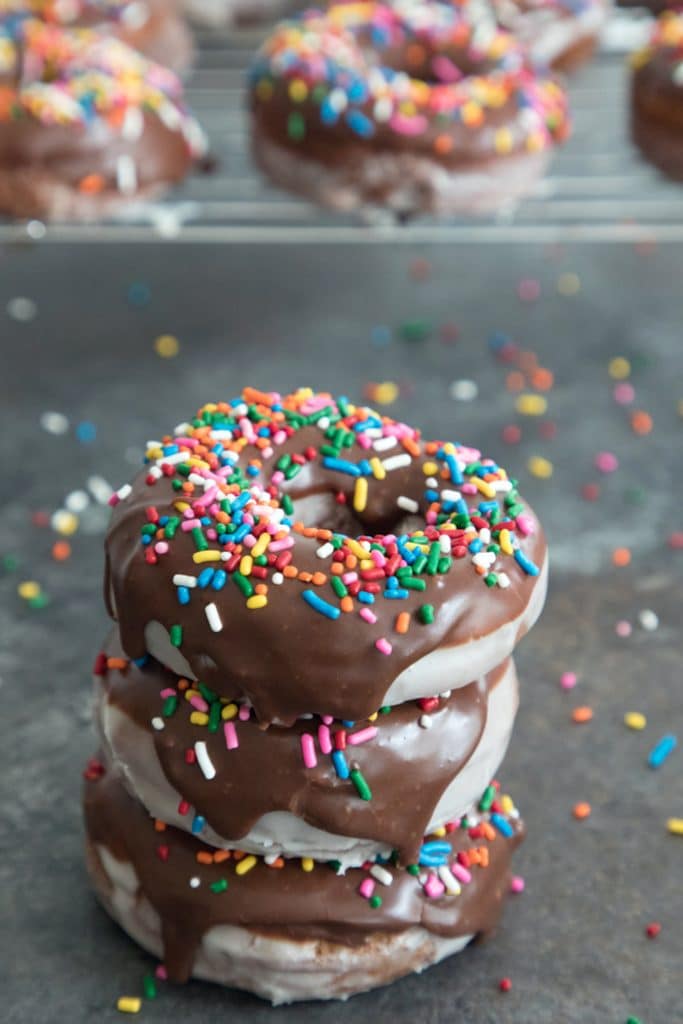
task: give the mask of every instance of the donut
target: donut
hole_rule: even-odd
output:
[[[394,860],[340,872],[335,864],[264,858],[214,849],[190,834],[150,818],[142,804],[129,794],[116,771],[93,759],[87,767],[85,787],[86,859],[95,891],[108,913],[142,946],[161,959],[170,980],[183,981],[192,976],[246,989],[276,1003],[315,998],[340,998],[384,984],[412,971],[418,971],[464,948],[475,936],[490,933],[498,920],[509,887],[510,855],[523,836],[523,825],[510,796],[498,794],[488,810],[476,809],[437,837],[428,837],[420,863],[400,866]]]
[[[498,771],[509,742],[518,702],[518,684],[511,658],[480,680],[428,700],[412,701],[382,710],[360,723],[303,716],[290,727],[260,728],[244,701],[218,701],[204,685],[198,690],[150,658],[141,666],[126,659],[114,632],[96,662],[95,715],[106,763],[115,765],[128,788],[156,819],[198,835],[216,848],[234,848],[264,856],[280,855],[337,861],[343,869],[397,852],[402,862],[416,860],[424,835],[463,815]],[[208,779],[186,755],[203,742],[216,773]],[[371,790],[372,800],[359,800],[348,766],[355,763]],[[301,749],[306,737],[316,737],[321,753],[312,767],[305,764]],[[269,765],[263,786],[254,785],[264,765]],[[406,804],[413,809],[409,823],[401,811]]]
[[[631,130],[633,140],[645,157],[667,176],[683,182],[683,13],[666,12],[656,22],[648,45],[632,57],[633,68],[631,86]]]
[[[26,13],[62,27],[89,27],[111,32],[124,42],[152,59],[178,72],[186,72],[191,64],[193,49],[192,38],[174,3],[167,0],[0,0],[0,15]]]
[[[118,212],[134,200],[153,198],[186,175],[205,149],[203,132],[183,104],[181,84],[173,72],[151,62],[115,38],[92,29],[65,29],[27,16],[0,17],[0,211],[14,216],[88,220]]]
[[[234,399],[209,404],[147,448],[142,472],[112,495],[112,517],[106,540],[105,597],[127,657],[137,660],[150,654],[180,677],[200,681],[222,698],[246,698],[259,722],[287,724],[308,713],[359,722],[379,709],[465,686],[501,665],[541,612],[547,583],[547,553],[542,527],[504,469],[476,449],[457,442],[423,441],[418,430],[344,398],[302,389],[287,395],[247,388]]]
[[[422,212],[463,213],[492,211],[527,192],[545,168],[555,145],[569,134],[566,96],[558,83],[545,72],[532,70],[519,43],[490,19],[477,19],[466,4],[404,2],[332,4],[325,13],[311,9],[277,27],[264,43],[250,70],[251,135],[253,156],[260,168],[277,184],[336,209],[388,209],[401,218]]]
[[[601,30],[607,19],[608,7],[606,0],[493,0],[493,10],[500,25],[512,33],[527,49],[533,63],[546,66],[560,72],[573,72],[592,57],[599,42]]]

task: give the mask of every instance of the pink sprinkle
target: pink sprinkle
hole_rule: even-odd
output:
[[[181,531],[185,532],[189,532],[193,529],[201,527],[201,523],[199,519],[195,517],[191,518],[186,518],[181,524]]]
[[[334,720],[333,716],[329,715],[322,715],[321,717],[324,724],[328,726],[332,724]]]
[[[523,514],[516,517],[515,521],[519,532],[526,536],[533,535],[536,529],[534,521],[530,516]]]
[[[459,881],[465,884],[471,883],[472,876],[469,870],[463,865],[455,861],[451,866],[451,871]]]
[[[621,620],[617,622],[615,627],[615,631],[618,636],[622,638],[625,638],[630,636],[632,632],[632,626],[627,620]]]
[[[238,711],[238,716],[239,720],[244,722],[249,720],[251,713],[251,707],[247,704],[241,704]]]
[[[367,899],[370,899],[374,892],[375,887],[375,883],[373,879],[368,877],[362,881],[359,887],[359,891],[362,896]]]
[[[365,621],[371,624],[375,624],[377,621],[377,617],[368,607],[363,607],[359,613],[360,617]]]
[[[269,551],[275,553],[291,548],[294,544],[294,539],[289,536],[273,542],[269,546]]]
[[[375,549],[370,552],[370,557],[373,562],[375,566],[382,567],[386,564],[386,560],[380,551]]]
[[[477,493],[477,489],[472,483],[466,483],[460,486],[460,492],[472,495]]]
[[[372,439],[363,433],[356,434],[356,441],[361,448],[368,449],[372,446]]]
[[[369,726],[347,736],[347,742],[352,745],[360,745],[374,738],[378,734],[378,729],[374,726]]]
[[[429,510],[426,515],[425,518],[428,525],[434,525],[437,520],[437,515],[436,511]]]
[[[191,698],[189,702],[192,707],[197,710],[201,712],[208,712],[209,708],[208,704],[200,695],[196,695]]]
[[[540,282],[536,279],[522,279],[518,284],[517,293],[520,300],[526,302],[531,302],[535,301],[540,297],[541,291],[541,287]]]
[[[273,442],[275,445],[279,445],[283,443],[287,438],[287,433],[283,430],[278,430],[273,436]]]
[[[168,687],[163,689],[160,693],[160,697],[163,699],[173,696],[177,696],[177,692],[174,688]]]
[[[430,874],[423,886],[425,892],[429,898],[436,899],[442,896],[445,891],[445,886],[436,875]]]
[[[387,656],[391,654],[393,649],[392,646],[386,638],[382,637],[375,642],[376,648],[383,654]]]
[[[321,751],[324,754],[328,754],[332,752],[333,747],[331,739],[330,729],[327,725],[323,724],[318,727],[318,740]]]
[[[513,893],[522,893],[525,888],[525,882],[523,876],[513,876],[511,879],[510,888]]]
[[[428,123],[426,118],[420,115],[409,117],[396,113],[391,118],[389,122],[391,128],[398,134],[406,136],[415,136],[425,133]]]
[[[169,549],[169,544],[165,541],[159,541],[154,545],[154,549],[157,554],[161,555],[167,553]]]
[[[115,507],[121,500],[115,492],[108,498],[108,505],[111,507]]]
[[[432,61],[432,68],[436,77],[442,82],[448,84],[453,84],[463,77],[462,73],[448,57],[442,55],[434,57]]]
[[[276,470],[272,476],[271,481],[274,485],[278,485],[283,482],[285,478],[284,473],[280,470]]]
[[[306,733],[302,733],[300,740],[303,760],[306,767],[311,768],[317,766],[317,760],[313,735]]]
[[[166,981],[168,977],[167,970],[163,964],[159,964],[155,970],[155,977],[159,980]]]
[[[597,469],[605,474],[613,472],[617,470],[619,464],[616,455],[610,452],[600,452],[595,455],[594,463]]]
[[[234,722],[229,721],[224,723],[224,736],[227,749],[231,750],[239,748],[239,743]]]
[[[577,677],[576,673],[569,671],[562,673],[560,680],[560,686],[565,690],[571,690],[577,685]]]
[[[251,534],[249,534],[243,539],[243,543],[246,548],[250,549],[254,547],[257,541],[256,537]]]
[[[358,581],[358,574],[355,572],[347,572],[342,575],[342,582],[346,585]]]
[[[629,382],[620,382],[615,385],[613,391],[613,397],[616,402],[621,405],[627,405],[633,403],[635,396],[635,389]]]
[[[270,458],[273,454],[273,448],[270,446],[262,449],[261,452],[261,457],[265,459]]]
[[[207,540],[213,541],[217,540],[217,533],[214,528],[210,527],[205,530]]]

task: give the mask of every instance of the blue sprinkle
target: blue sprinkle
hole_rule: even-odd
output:
[[[514,834],[514,830],[507,819],[498,813],[492,813],[490,817],[490,821],[499,832],[506,838],[511,838]]]
[[[188,605],[190,602],[190,593],[189,589],[185,586],[179,586],[177,589],[177,594],[178,600],[180,605]]]
[[[228,577],[226,571],[222,569],[217,569],[211,583],[212,588],[217,591],[221,590],[226,584]]]
[[[232,534],[232,539],[235,543],[239,543],[249,534],[251,530],[251,526],[248,524],[244,524],[239,526],[237,530]]]
[[[151,296],[150,288],[145,284],[141,282],[135,282],[129,286],[127,295],[129,304],[137,308],[141,308],[145,306],[149,303]]]
[[[399,599],[403,600],[408,598],[409,594],[408,590],[403,589],[399,588],[394,588],[390,590],[388,588],[384,593],[384,597],[390,599]]]
[[[479,538],[475,538],[468,546],[469,553],[475,554],[481,551],[484,547],[483,543]]]
[[[361,590],[358,594],[358,599],[361,603],[368,604],[374,604],[375,600],[374,594],[372,592]]]
[[[392,339],[392,333],[390,328],[385,325],[378,325],[372,328],[371,337],[372,343],[376,346],[384,346],[390,343]]]
[[[352,728],[356,725],[355,721],[348,720],[344,720],[343,719],[342,724],[345,728]]]
[[[372,476],[373,471],[371,465],[367,459],[359,460],[358,467],[362,474],[368,476]]]
[[[215,569],[211,567],[205,567],[199,574],[197,578],[197,586],[203,589],[207,587],[212,580],[215,572]]]
[[[438,491],[432,489],[428,489],[424,492],[424,496],[427,501],[432,502],[437,501],[439,497]],[[446,504],[453,504],[444,502],[443,505],[445,511]]]
[[[538,567],[518,548],[514,551],[514,558],[523,570],[529,575],[534,576],[538,576],[540,571]]]
[[[677,737],[671,733],[663,736],[651,751],[648,757],[648,765],[652,768],[659,768],[673,751],[677,745]]]
[[[97,434],[97,428],[92,422],[84,421],[77,425],[75,433],[77,438],[80,442],[85,444],[93,442],[96,438]]]
[[[330,102],[327,96],[320,105],[320,114],[322,123],[328,125],[334,125],[338,121],[339,113]]]
[[[399,587],[399,582],[396,576],[391,576],[387,581],[386,585],[388,589],[393,590]]]
[[[150,535],[144,534],[141,537],[141,542],[143,546],[147,546],[151,544],[153,539]]]
[[[178,444],[168,444],[163,446],[162,451],[165,456],[176,454],[180,451]]]
[[[372,121],[368,118],[359,110],[353,109],[346,112],[346,121],[350,128],[358,135],[365,138],[373,137],[375,130]]]
[[[137,659],[133,659],[133,663],[139,668],[143,668],[149,660],[149,655],[146,654],[142,657]]]
[[[465,481],[456,459],[452,454],[445,455],[445,461],[448,468],[451,481],[456,484],[461,484]]]
[[[350,774],[349,768],[344,754],[341,750],[336,750],[332,752],[332,760],[338,777],[344,780],[349,778]]]
[[[195,816],[192,822],[191,830],[193,834],[197,834],[201,832],[205,826],[206,823],[205,818],[200,815],[195,815]]]
[[[254,466],[248,466],[246,471],[248,476],[254,477],[259,475],[260,471],[258,467]]]
[[[341,614],[340,609],[321,598],[313,590],[307,589],[302,592],[302,598],[315,610],[332,620],[336,620]]]
[[[361,471],[355,463],[339,458],[327,456],[323,458],[323,466],[328,469],[335,470],[356,477],[361,476]]]

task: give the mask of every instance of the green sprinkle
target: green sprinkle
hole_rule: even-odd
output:
[[[330,579],[330,583],[337,597],[342,598],[348,594],[347,588],[339,576],[332,576]]]
[[[177,648],[181,646],[183,634],[182,626],[177,624],[171,626],[169,631],[170,641],[173,646]]]
[[[417,614],[419,619],[422,624],[433,624],[435,616],[434,606],[430,604],[422,604],[418,610]]]
[[[218,700],[216,693],[203,683],[199,681],[196,685],[203,698],[209,703],[214,702]]]
[[[300,473],[303,468],[301,464],[297,463],[292,463],[289,467],[285,472],[285,479],[288,481],[293,479]]]
[[[350,777],[361,799],[369,802],[372,798],[372,793],[368,784],[358,767],[352,767],[350,771]]]
[[[222,705],[217,700],[211,704],[209,714],[208,731],[214,733],[217,731],[221,722],[221,717]]]
[[[199,551],[207,550],[209,545],[202,531],[199,527],[194,527],[191,532],[196,548]]]
[[[34,610],[42,610],[50,604],[50,597],[42,591],[34,597],[27,600],[28,607]]]
[[[415,864],[409,864],[406,868],[407,872],[413,876],[417,876],[420,870],[419,865]]]
[[[438,573],[443,575],[449,572],[451,568],[453,559],[449,556],[442,556],[438,561],[437,569]]]
[[[288,516],[292,514],[294,510],[293,502],[290,496],[286,494],[283,494],[281,500],[282,508]]]
[[[378,895],[373,895],[369,901],[370,906],[374,909],[379,908],[382,904],[382,898]]]
[[[181,521],[179,517],[171,517],[164,528],[164,537],[167,539],[173,539]]]
[[[427,558],[424,554],[420,553],[417,557],[413,563],[412,567],[414,574],[418,575],[423,572],[427,564]]]
[[[170,695],[164,701],[162,708],[162,713],[163,717],[171,717],[176,712],[178,704],[178,699],[176,696]]]
[[[276,465],[277,469],[284,472],[290,465],[292,461],[291,454],[285,453],[277,460]]]
[[[427,585],[425,580],[411,577],[405,577],[401,582],[404,589],[419,591],[424,591]]]
[[[306,131],[305,120],[302,114],[298,112],[291,112],[288,118],[287,127],[287,131],[290,138],[295,141],[301,141],[305,136]]]
[[[235,571],[232,575],[232,579],[245,597],[251,597],[253,593],[253,586],[248,578],[243,575],[239,571]]]
[[[498,577],[496,573],[488,573],[484,578],[485,584],[490,588],[494,587],[497,583]]]
[[[342,865],[339,860],[331,860],[326,863],[337,875],[341,869]]]
[[[145,975],[143,978],[143,992],[146,999],[155,999],[157,995],[157,986],[154,977],[150,975]]]
[[[484,792],[479,802],[479,810],[484,811],[488,811],[495,799],[496,795],[496,789],[493,785],[489,785]]]
[[[211,884],[210,887],[211,891],[217,894],[224,892],[228,888],[228,884],[227,879],[223,878]]]
[[[424,320],[413,320],[405,322],[399,326],[399,335],[404,340],[412,342],[418,342],[426,340],[432,332],[432,324]]]
[[[8,572],[12,572],[18,569],[20,563],[18,558],[12,555],[5,555],[2,559],[2,566],[3,570]]]
[[[378,711],[382,714],[387,714],[391,713],[393,707],[389,706],[382,706]]]

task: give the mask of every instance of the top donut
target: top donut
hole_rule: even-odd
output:
[[[247,697],[261,722],[290,722],[298,716],[316,712],[354,721],[392,704],[462,686],[500,664],[540,613],[546,589],[546,546],[540,524],[518,494],[515,483],[496,462],[460,442],[424,441],[418,430],[342,398],[305,389],[283,396],[247,388],[239,398],[205,405],[194,418],[148,446],[143,472],[112,496],[112,521],[107,538],[106,597],[128,657],[142,659],[148,651],[179,674],[198,679],[226,698]]]

